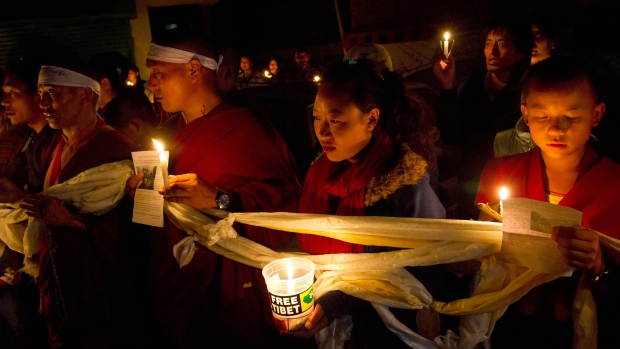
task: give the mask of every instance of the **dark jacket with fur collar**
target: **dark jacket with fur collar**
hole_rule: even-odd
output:
[[[447,216],[444,208],[429,184],[429,176],[426,171],[427,163],[424,158],[406,148],[404,153],[393,168],[386,173],[372,179],[367,187],[365,197],[365,210],[366,216],[382,216],[424,218],[436,218],[441,219]]]
[[[365,216],[382,216],[443,219],[446,215],[445,210],[429,184],[429,176],[426,171],[427,162],[420,156],[405,147],[404,153],[395,165],[384,174],[373,178],[367,186],[365,197]],[[363,346],[369,348],[382,346],[388,348],[406,347],[406,345],[387,329],[369,303],[339,291],[333,291],[324,295],[316,301],[323,308],[330,323],[335,319],[345,315],[352,315],[354,323],[351,343],[353,347]],[[414,311],[397,311],[392,309],[400,320],[412,328],[416,328]],[[364,246],[364,252],[369,253],[389,251],[395,249],[390,247],[370,246]],[[421,272],[433,278],[439,276],[431,266],[429,270],[413,272],[417,278]],[[422,275],[422,279],[428,279]]]

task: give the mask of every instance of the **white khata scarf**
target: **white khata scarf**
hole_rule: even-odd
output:
[[[213,59],[208,57],[191,52],[170,47],[163,46],[151,43],[147,57],[147,59],[171,63],[186,63],[192,60],[198,60],[201,65],[211,70],[217,71],[223,59],[223,56],[219,55],[219,62],[217,62]]]
[[[56,85],[74,87],[84,87],[91,88],[96,95],[100,95],[100,84],[95,80],[89,77],[71,70],[59,67],[46,65],[41,67],[38,79],[38,84],[45,85]]]

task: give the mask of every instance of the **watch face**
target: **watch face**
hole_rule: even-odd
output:
[[[229,195],[225,194],[221,194],[218,198],[217,201],[218,207],[221,209],[227,209],[230,203],[230,200]]]

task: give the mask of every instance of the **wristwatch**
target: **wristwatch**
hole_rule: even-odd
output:
[[[610,269],[605,269],[605,270],[598,274],[598,275],[591,277],[590,276],[591,281],[595,283],[596,284],[602,284],[606,282],[610,275]]]
[[[219,209],[226,210],[230,207],[231,196],[228,191],[221,189],[216,187],[216,195],[215,200],[217,205]]]

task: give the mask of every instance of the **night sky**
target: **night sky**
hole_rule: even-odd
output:
[[[237,0],[223,0],[209,10],[213,35],[232,44],[238,45],[241,49],[251,51],[267,49],[277,49],[302,45],[310,45],[338,41],[340,37],[334,4],[334,0],[314,0],[310,1],[292,0],[263,0],[259,1]]]

